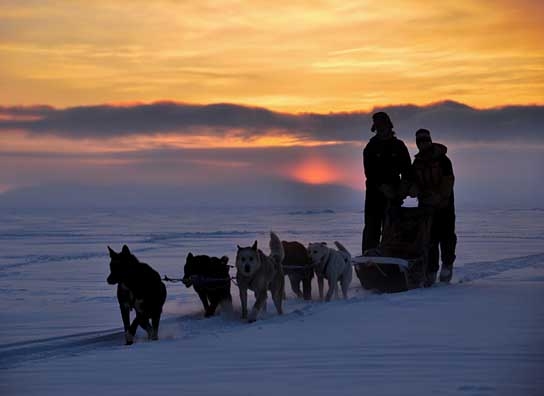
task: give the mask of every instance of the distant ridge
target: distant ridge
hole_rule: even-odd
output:
[[[0,195],[0,208],[30,209],[49,208],[140,208],[185,207],[272,207],[303,208],[308,211],[315,209],[346,207],[361,208],[363,196],[362,192],[344,186],[334,185],[312,185],[288,181],[272,181],[268,180],[244,185],[216,185],[204,187],[148,186],[95,186],[72,184],[55,184],[22,188],[10,191]]]

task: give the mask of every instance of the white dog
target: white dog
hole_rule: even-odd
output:
[[[328,281],[329,287],[326,297],[326,301],[330,301],[333,294],[337,291],[339,281],[341,284],[343,296],[347,300],[347,291],[352,279],[352,272],[351,255],[343,245],[336,241],[334,242],[338,250],[327,247],[326,243],[310,243],[307,249],[308,253],[311,258],[314,269],[318,279],[319,294],[321,299],[323,299],[323,280],[325,277]]]
[[[272,295],[272,299],[279,315],[283,314],[282,303],[284,292],[284,275],[281,263],[285,256],[283,246],[279,238],[275,233],[270,232],[270,248],[271,252],[269,256],[265,255],[257,246],[257,241],[250,247],[242,247],[238,246],[236,261],[237,272],[236,277],[239,289],[242,308],[242,320],[247,318],[250,323],[255,321],[259,312],[266,307],[267,292],[269,289]],[[248,289],[254,291],[256,300],[254,305],[248,317],[247,302],[247,293]]]

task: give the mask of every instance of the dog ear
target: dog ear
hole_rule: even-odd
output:
[[[113,258],[117,256],[117,253],[116,252],[112,250],[110,246],[108,246],[108,250],[110,255],[110,258]]]
[[[121,253],[124,254],[131,254],[131,253],[127,245],[123,245]]]
[[[239,244],[238,246],[237,244],[237,248],[238,250],[242,249]]]
[[[193,252],[189,252],[188,257],[187,255],[187,260],[189,260],[193,258],[194,257],[192,253]]]
[[[257,240],[255,240],[253,246],[252,244],[252,249],[255,250],[259,249],[257,247]]]
[[[226,265],[228,263],[229,259],[227,256],[222,256],[221,259],[221,263]]]

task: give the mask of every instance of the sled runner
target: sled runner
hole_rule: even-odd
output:
[[[357,275],[363,288],[383,292],[398,292],[424,286],[428,257],[432,216],[430,211],[424,209],[400,207],[388,209],[382,232],[382,239],[378,248],[366,251],[362,256],[354,257],[352,261]]]

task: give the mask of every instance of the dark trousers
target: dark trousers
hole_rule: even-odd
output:
[[[388,201],[381,191],[373,189],[367,189],[365,197],[364,224],[362,239],[362,254],[367,250],[378,247],[381,239],[382,230],[383,222],[384,224],[386,210],[388,206]]]
[[[455,252],[457,240],[455,232],[455,208],[451,205],[442,209],[438,209],[434,210],[431,231],[431,237],[429,253],[429,261],[428,272],[438,272],[439,266],[439,259],[441,255],[442,266],[452,267],[456,257]]]

